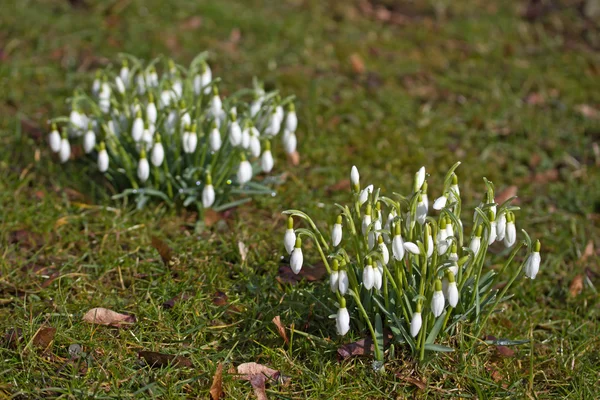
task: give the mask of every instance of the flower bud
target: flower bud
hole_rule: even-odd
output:
[[[341,296],[345,295],[349,287],[349,280],[346,269],[341,269],[339,272],[339,279],[338,277],[339,289]]]
[[[293,133],[296,131],[298,122],[297,117],[295,110],[294,104],[292,103],[291,102],[288,106],[288,111],[286,116],[285,125],[285,129],[291,133]]]
[[[338,215],[336,222],[333,227],[332,229],[332,233],[331,238],[333,247],[337,247],[341,242],[343,233],[342,228],[342,215]]]
[[[293,226],[293,218],[289,215],[287,222],[287,228],[284,237],[284,246],[288,254],[292,254],[291,253],[294,247],[296,239],[296,237]]]
[[[442,290],[442,282],[437,278],[434,283],[435,289],[434,287],[434,292],[432,296],[431,308],[433,315],[437,318],[443,313],[445,304],[444,297]]]
[[[514,215],[511,211],[507,216],[507,221],[505,231],[504,243],[506,247],[512,247],[516,241],[516,232],[515,219]]]
[[[473,236],[469,245],[470,250],[473,252],[474,256],[477,256],[478,253],[481,245],[481,241],[482,227],[480,224],[476,229],[476,231],[475,236]]]
[[[374,279],[373,288],[377,290],[381,290],[383,279],[383,268],[382,264],[378,261],[377,262],[377,266],[373,268],[374,274]]]
[[[370,259],[367,261],[367,265],[363,268],[363,284],[365,288],[365,289],[369,290],[373,288],[375,283],[375,271],[372,265],[372,261]]]
[[[270,148],[270,142],[266,141],[265,145],[265,149],[263,152],[261,159],[261,168],[263,172],[268,173],[272,170],[274,165],[274,161]]]
[[[84,136],[83,145],[84,151],[87,155],[88,154],[92,152],[96,144],[96,137],[95,133],[92,129],[88,129],[88,130]]]
[[[52,124],[51,132],[49,136],[49,144],[52,151],[52,152],[57,153],[60,151],[61,143],[61,138],[60,134],[57,129],[57,127],[55,123]]]
[[[69,160],[71,153],[71,147],[69,142],[67,138],[66,131],[63,134],[60,144],[59,154],[59,158],[61,163],[65,163]]]
[[[374,186],[372,185],[373,184],[369,185],[362,190],[359,195],[359,204],[362,206],[368,199],[370,193],[373,193]]]
[[[99,146],[98,159],[97,158],[98,167],[99,171],[103,173],[107,171],[109,166],[109,159],[107,151],[104,142],[101,142]]]
[[[330,276],[330,289],[333,293],[337,292],[337,291],[339,287],[339,263],[337,259],[332,260],[332,272]]]
[[[507,222],[506,219],[506,212],[504,212],[499,215],[498,216],[496,223],[496,232],[497,236],[496,240],[499,241],[503,241],[505,237],[506,227]]]
[[[154,102],[152,94],[150,92],[149,97],[149,102],[146,108],[146,116],[149,123],[154,124],[156,123],[157,119],[157,110],[156,105]]]
[[[356,166],[352,165],[351,173],[350,178],[352,187],[355,192],[358,192],[360,188],[360,179],[359,172]]]
[[[159,167],[161,166],[163,162],[165,157],[165,153],[163,145],[160,140],[161,140],[160,136],[158,133],[156,136],[156,141],[152,149],[151,157],[151,161],[152,163],[155,167]]]
[[[418,334],[420,330],[422,325],[421,306],[422,305],[418,304],[416,310],[413,314],[410,326],[410,333],[412,337],[416,337]]]
[[[214,188],[212,184],[212,179],[210,174],[207,174],[206,182],[205,183],[202,194],[202,203],[204,208],[208,208],[212,206],[214,204],[215,198],[215,192]]]
[[[416,220],[420,225],[424,225],[427,216],[428,208],[426,204],[423,199],[423,197],[420,193],[418,197],[418,202],[416,208]]]
[[[150,170],[148,161],[146,158],[146,151],[143,147],[141,150],[140,157],[138,165],[137,174],[139,179],[142,183],[146,181],[149,177]]]
[[[382,236],[378,236],[378,248],[382,255],[383,262],[386,266],[389,262],[390,257],[389,253],[389,249],[388,249],[386,244],[385,244]]]
[[[243,157],[240,163],[237,173],[237,178],[239,185],[243,185],[251,180],[253,171],[252,172],[252,167],[248,161]]]
[[[415,175],[414,192],[416,192],[420,190],[423,185],[425,181],[425,175],[426,175],[424,166],[422,166]]]
[[[435,200],[433,205],[433,209],[438,210],[440,210],[444,208],[445,207],[448,200],[446,193]]]
[[[141,117],[141,113],[142,112],[138,111],[133,123],[131,132],[133,140],[136,142],[140,141],[143,135],[144,131],[144,122]]]
[[[290,266],[292,270],[295,274],[299,273],[302,267],[303,261],[303,255],[301,247],[301,239],[297,237],[295,244],[295,246],[291,254],[290,261]]]
[[[240,146],[242,143],[242,132],[238,122],[237,121],[233,115],[231,115],[232,119],[229,126],[228,132],[229,140],[232,146],[235,147]]]
[[[337,313],[336,320],[336,330],[339,335],[343,336],[349,331],[350,327],[350,317],[347,309],[345,306],[345,301],[343,301],[344,306],[339,308]]]
[[[395,232],[392,241],[392,252],[393,256],[397,261],[401,261],[404,257],[405,251],[404,246],[404,242],[401,235],[401,225],[399,220],[394,226]]]
[[[212,152],[216,152],[221,148],[222,144],[221,136],[219,131],[216,126],[216,122],[213,122],[211,127],[211,131],[209,137],[209,142],[210,148]]]
[[[372,211],[371,205],[369,204],[366,209],[365,214],[363,218],[361,226],[361,230],[363,235],[367,235],[370,226],[372,221],[371,215]]]
[[[284,150],[287,154],[291,154],[295,152],[297,147],[297,138],[295,133],[294,132],[290,132],[286,130],[287,131],[284,131],[283,139],[283,144]]]
[[[539,252],[541,248],[541,245],[538,239],[534,245],[533,252],[529,256],[525,263],[524,269],[525,275],[529,278],[534,280],[539,271],[541,261],[541,257]]]
[[[420,254],[420,250],[418,246],[415,243],[411,242],[404,242],[403,245],[404,249],[410,253],[415,255],[419,255]]]

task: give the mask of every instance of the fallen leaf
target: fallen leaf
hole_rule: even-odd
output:
[[[266,382],[269,380],[278,380],[281,376],[280,372],[260,364],[253,362],[241,364],[237,367],[237,373],[240,374],[239,379],[242,379],[250,381],[258,400],[267,400],[266,389]]]
[[[204,223],[206,227],[210,227],[214,225],[216,223],[223,219],[223,215],[211,209],[206,209],[204,212]]]
[[[39,328],[32,340],[33,346],[45,351],[49,346],[53,340],[57,329],[52,327],[46,326],[43,327]]]
[[[248,253],[248,249],[246,245],[242,241],[238,241],[238,248],[242,262],[246,261]]]
[[[600,110],[597,109],[587,104],[580,104],[575,107],[575,110],[585,117],[587,118],[594,119],[600,119]]]
[[[293,166],[298,166],[300,163],[300,156],[298,152],[299,151],[294,151],[294,152],[287,154],[288,165],[289,164]]]
[[[170,299],[162,304],[163,307],[167,309],[173,308],[176,303],[180,301],[185,301],[193,297],[193,294],[188,294],[182,293]]]
[[[201,27],[203,21],[201,16],[192,16],[184,20],[180,25],[181,29],[185,31],[186,30],[195,30]]]
[[[580,294],[583,290],[583,275],[579,274],[574,277],[569,286],[569,292],[571,296],[571,297],[575,297]]]
[[[540,183],[544,184],[545,183],[557,181],[559,178],[559,171],[556,169],[552,169],[534,174],[530,181],[532,181],[536,183]]]
[[[329,194],[333,193],[334,192],[345,191],[349,191],[351,187],[351,183],[349,179],[342,179],[336,183],[325,188],[325,191]]]
[[[146,364],[153,368],[158,368],[165,367],[170,365],[178,367],[185,367],[192,368],[193,364],[189,358],[182,356],[170,355],[157,352],[145,351],[138,352],[138,356],[144,360]]]
[[[278,271],[277,281],[280,283],[288,283],[295,284],[303,279],[305,279],[310,282],[315,281],[322,280],[326,273],[326,270],[324,264],[320,263],[314,266],[305,265],[298,274],[294,274],[289,265],[280,265]]]
[[[416,386],[420,390],[425,390],[427,384],[423,381],[414,377],[406,375],[401,375],[400,373],[396,373],[396,376],[400,379]]]
[[[290,342],[289,341],[285,327],[282,325],[281,320],[279,315],[274,317],[272,321],[276,326],[279,334],[283,339],[286,345]]]
[[[222,379],[223,364],[219,363],[216,370],[210,390],[211,400],[218,400],[223,396]]]
[[[371,336],[351,343],[345,344],[338,348],[337,352],[340,360],[344,360],[351,357],[360,356],[371,356],[374,352],[374,346]],[[384,337],[384,345],[389,342],[392,338],[392,334],[388,331]]]
[[[515,353],[515,351],[506,346],[498,345],[496,347],[497,353],[504,357],[513,357]]]
[[[365,66],[363,61],[359,54],[355,53],[353,53],[350,57],[350,61],[352,68],[353,72],[357,74],[363,74],[365,71]]]
[[[17,244],[22,247],[28,249],[37,248],[42,246],[44,241],[41,235],[30,231],[25,229],[21,229],[10,232],[8,239],[9,244]]]
[[[503,203],[510,198],[515,196],[517,195],[517,191],[518,189],[516,185],[511,185],[499,193],[495,195],[495,202],[499,204]]]
[[[131,324],[136,322],[135,317],[131,315],[121,314],[105,308],[93,308],[87,312],[82,318],[85,322],[102,325],[107,325],[116,327],[120,327],[122,325]]]
[[[587,259],[595,254],[594,248],[594,244],[592,240],[589,240],[587,244],[581,257],[580,256],[580,261],[586,261]]]
[[[164,241],[157,237],[151,236],[151,242],[152,246],[157,250],[165,266],[171,266],[171,262],[173,257],[172,255],[172,251],[168,245]]]
[[[219,306],[224,306],[228,304],[228,297],[224,292],[220,291],[216,291],[213,296],[213,300],[212,301],[214,305]]]

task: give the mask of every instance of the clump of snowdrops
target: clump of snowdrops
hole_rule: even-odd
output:
[[[471,227],[467,232],[461,219],[461,197],[456,173],[457,163],[448,172],[438,198],[430,205],[424,166],[416,173],[412,192],[405,196],[395,193],[388,198],[372,185],[361,187],[357,167],[351,169],[352,201],[347,205],[335,204],[339,211],[327,235],[323,234],[314,221],[303,211],[287,210],[288,219],[284,242],[292,270],[298,274],[303,264],[302,239],[312,240],[328,272],[331,291],[338,310],[334,318],[338,335],[344,335],[353,327],[369,330],[375,346],[375,368],[382,368],[384,359],[384,331],[391,332],[395,343],[406,345],[419,360],[424,360],[427,351],[453,351],[451,347],[439,344],[437,339],[446,341],[460,330],[476,338],[499,303],[509,298],[507,294],[521,273],[532,279],[536,277],[540,264],[540,241],[533,242],[524,230],[522,240],[517,240],[515,212],[519,208],[511,204],[512,198],[499,205],[494,202],[494,185],[485,178],[486,190],[480,205],[475,208]],[[490,246],[511,248],[502,266],[495,271],[485,266]],[[513,262],[524,245],[528,254],[519,262]],[[306,227],[295,228],[294,218],[304,220]],[[502,289],[496,289],[499,280],[507,280]]]
[[[227,97],[221,97],[219,90],[220,79],[213,77],[205,52],[194,59],[187,69],[169,60],[157,59],[146,65],[134,57],[123,56],[121,68],[115,71],[109,67],[97,72],[90,93],[78,90],[70,100],[70,116],[51,119],[50,147],[63,164],[71,159],[71,147],[74,142],[81,143],[83,150],[98,171],[104,174],[117,193],[114,198],[133,196],[141,209],[151,197],[159,198],[170,205],[178,203],[188,207],[224,209],[244,200],[226,203],[234,193],[272,193],[272,189],[251,180],[258,172],[270,173],[274,166],[273,149],[279,134],[285,152],[289,154],[296,152],[296,129],[298,123],[292,97],[282,99],[277,92],[266,93],[255,80],[253,89],[243,89]]]

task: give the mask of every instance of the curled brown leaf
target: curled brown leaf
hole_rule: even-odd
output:
[[[82,319],[86,322],[95,324],[112,326],[116,327],[120,327],[123,325],[131,324],[136,322],[135,316],[124,314],[118,313],[109,309],[103,308],[93,308],[84,315]]]

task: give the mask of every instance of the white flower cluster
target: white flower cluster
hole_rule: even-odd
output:
[[[242,187],[251,180],[255,172],[251,161],[255,160],[263,173],[270,173],[275,165],[270,143],[280,132],[284,151],[294,154],[297,145],[296,132],[298,121],[292,98],[283,99],[275,92],[266,93],[257,83],[252,90],[239,91],[228,98],[220,96],[218,88],[219,79],[215,79],[203,53],[195,59],[187,70],[168,59],[162,74],[158,73],[156,60],[145,67],[135,58],[125,59],[117,74],[108,69],[97,73],[92,85],[91,95],[76,92],[71,101],[71,111],[68,118],[62,117],[53,120],[49,140],[51,150],[56,153],[63,164],[71,158],[71,141],[80,140],[85,153],[96,160],[97,169],[123,189],[140,187],[156,189],[171,199],[183,192],[188,202],[201,201],[204,208],[212,206],[221,187],[232,182],[232,178]],[[64,123],[61,135],[57,126]],[[251,95],[247,102],[242,99]],[[197,193],[202,186],[202,194]]]
[[[442,194],[429,206],[425,167],[421,168],[415,175],[413,190],[410,196],[385,197],[372,184],[361,189],[358,169],[353,166],[350,175],[354,202],[348,206],[335,205],[340,209],[332,228],[330,239],[326,240],[308,215],[298,210],[289,210],[284,213],[289,215],[284,240],[285,249],[290,255],[290,266],[296,274],[302,269],[303,260],[301,235],[313,239],[330,274],[330,288],[337,298],[339,306],[336,322],[337,332],[343,336],[350,328],[350,318],[344,297],[349,293],[360,318],[370,326],[373,315],[382,311],[387,315],[397,314],[398,318],[387,319],[389,324],[394,325],[395,321],[404,320],[402,328],[413,338],[417,337],[425,324],[430,329],[438,318],[444,318],[444,327],[452,313],[468,314],[475,303],[487,298],[489,303],[495,294],[488,282],[494,271],[484,271],[484,263],[488,247],[499,241],[508,248],[516,244],[515,207],[508,201],[501,205],[495,203],[492,183],[486,180],[487,191],[484,200],[476,209],[468,247],[464,245],[465,236],[461,216],[461,202],[457,176],[454,172],[460,163],[456,163],[446,177]],[[520,266],[529,278],[534,279],[540,267],[539,241],[530,245],[530,255]],[[308,222],[309,228],[294,229],[294,216]],[[376,301],[370,304],[364,304],[369,293]],[[416,339],[416,347],[422,346],[422,341]],[[431,215],[432,208],[438,215]]]

